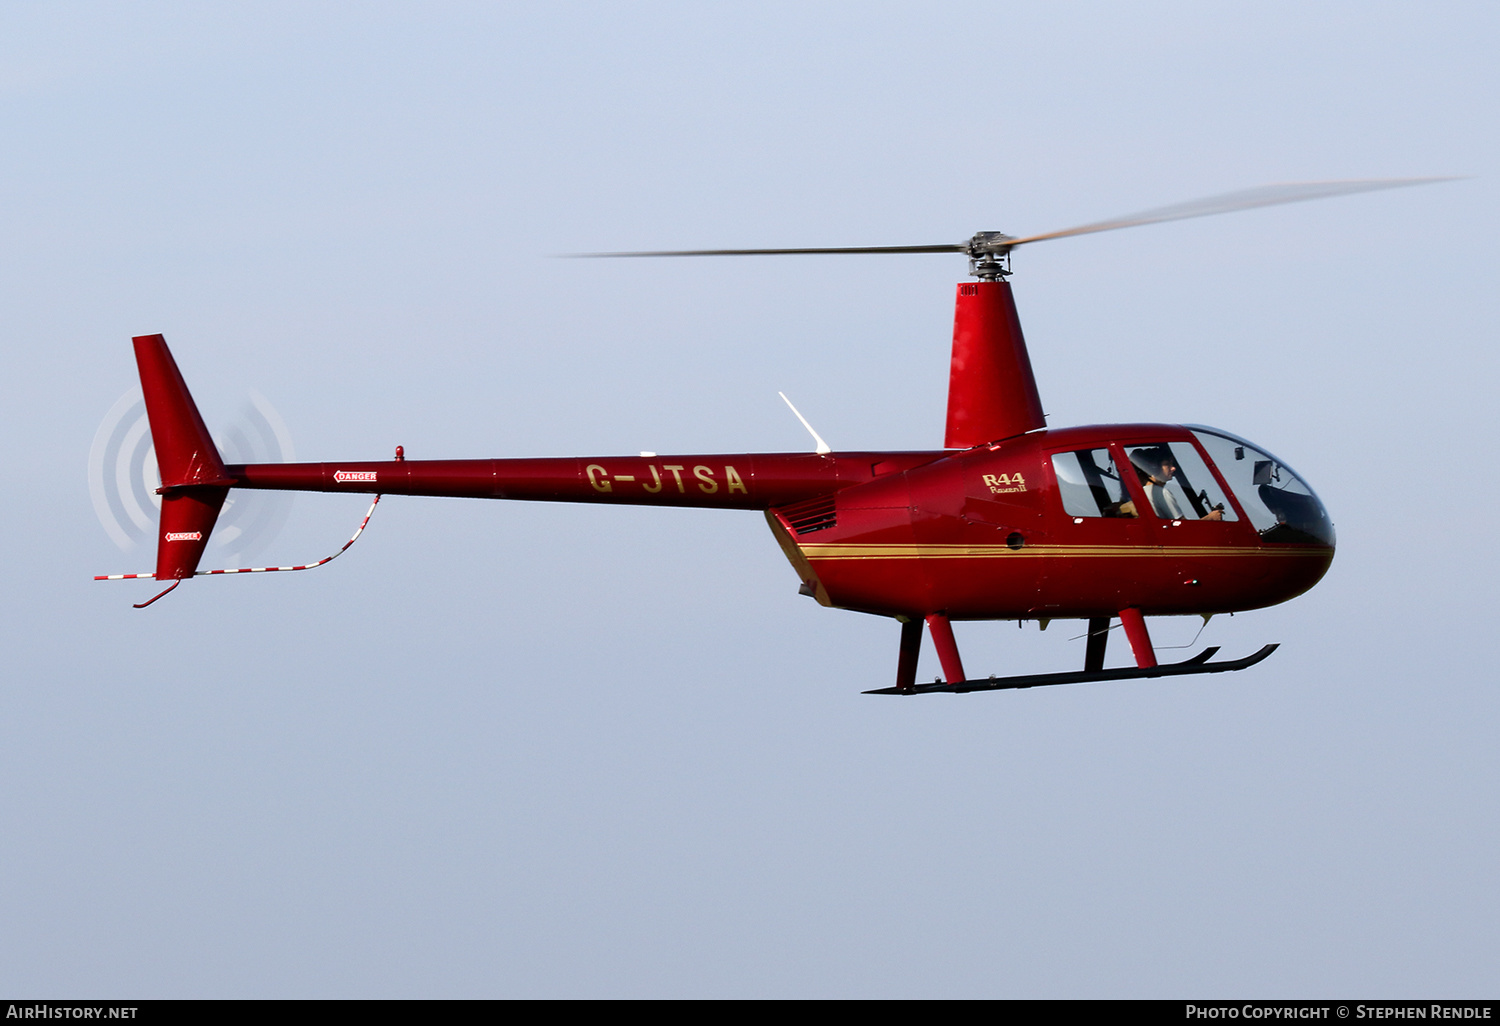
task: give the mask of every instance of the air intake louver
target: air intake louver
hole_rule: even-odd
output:
[[[797,535],[803,535],[836,526],[835,497],[830,495],[816,498],[782,508],[779,512]]]

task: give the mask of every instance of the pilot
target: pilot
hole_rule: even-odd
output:
[[[1178,470],[1175,459],[1167,447],[1152,449],[1137,449],[1131,453],[1131,461],[1136,468],[1149,502],[1156,515],[1162,519],[1175,520],[1186,519],[1176,498],[1166,487]],[[1203,515],[1202,520],[1220,521],[1224,518],[1222,508],[1216,508]]]

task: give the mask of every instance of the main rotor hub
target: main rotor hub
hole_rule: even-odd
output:
[[[969,273],[983,281],[994,281],[1002,279],[1011,273],[1010,258],[1011,244],[1015,237],[994,231],[976,233],[969,241],[965,249],[969,257]]]

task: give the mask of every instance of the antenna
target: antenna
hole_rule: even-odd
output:
[[[777,392],[793,413],[812,436],[816,444],[815,452],[819,455],[826,455],[832,452],[831,448],[818,434],[798,410],[784,392]]]

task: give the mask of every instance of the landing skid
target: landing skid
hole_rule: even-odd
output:
[[[1268,657],[1278,648],[1278,644],[1268,644],[1250,656],[1239,659],[1214,662],[1209,661],[1220,649],[1216,646],[1207,648],[1199,654],[1181,662],[1142,668],[1131,667],[1106,670],[1090,670],[997,678],[965,680],[954,683],[915,684],[908,688],[892,687],[863,692],[867,694],[902,695],[933,693],[962,693],[1059,685],[1236,671],[1255,665]]]

